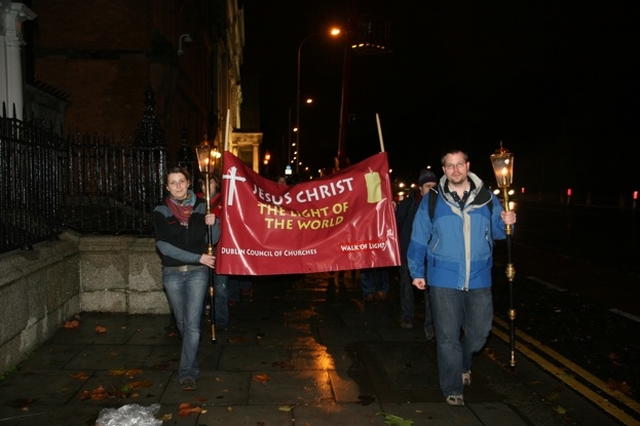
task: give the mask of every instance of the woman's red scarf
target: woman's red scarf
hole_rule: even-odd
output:
[[[179,201],[170,196],[165,199],[167,205],[173,214],[178,220],[182,226],[188,226],[189,218],[193,210],[195,203],[196,199],[195,194],[190,190],[187,197],[185,200]]]

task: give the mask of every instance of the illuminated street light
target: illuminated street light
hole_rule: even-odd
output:
[[[269,164],[271,157],[270,153],[267,151],[265,153],[263,162],[265,166],[265,173],[268,177],[269,171]]]
[[[288,164],[292,164],[296,159],[295,155],[297,155],[297,151],[294,151],[294,156],[292,159],[292,152],[291,148],[297,146],[297,143],[292,141],[291,136],[292,132],[297,134],[298,128],[297,126],[292,128],[292,108],[297,104],[294,101],[290,106],[288,110]],[[308,97],[305,101],[305,104],[309,104],[313,103],[313,99]]]
[[[314,37],[323,35],[327,32],[321,32],[319,33],[315,33],[308,36],[301,41],[298,48],[297,59],[297,80],[296,103],[296,126],[297,130],[296,135],[297,160],[296,165],[296,172],[298,172],[301,158],[300,155],[300,109],[301,97],[300,93],[301,85],[301,51],[305,42]],[[341,30],[337,28],[332,28],[329,34],[334,37],[338,36],[341,32]]]

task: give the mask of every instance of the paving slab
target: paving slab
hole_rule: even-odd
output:
[[[507,351],[491,338],[487,350],[474,359],[473,384],[465,388],[465,407],[451,407],[445,403],[438,384],[435,344],[426,340],[418,320],[413,330],[403,330],[398,323],[399,301],[393,291],[385,302],[363,303],[358,281],[349,277],[341,284],[330,274],[311,274],[294,278],[255,278],[253,300],[243,301],[230,310],[229,330],[217,334],[215,343],[210,340],[210,323],[203,317],[203,333],[198,356],[201,374],[196,391],[183,391],[177,381],[181,342],[171,315],[132,315],[101,313],[79,313],[77,328],[61,329],[0,382],[0,425],[23,426],[94,425],[102,409],[123,407],[133,404],[161,406],[157,415],[166,426],[255,425],[297,426],[384,425],[394,416],[411,421],[413,425],[542,425],[549,426],[567,426],[568,422],[531,392],[531,382],[552,386],[553,378],[536,379],[536,370],[521,362],[519,375],[506,372],[494,353]],[[195,410],[187,415],[181,409],[184,403]],[[588,416],[589,408],[576,402],[576,406]]]

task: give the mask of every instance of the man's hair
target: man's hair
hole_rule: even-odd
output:
[[[467,152],[459,148],[452,148],[444,151],[441,158],[441,165],[443,165],[444,167],[445,162],[445,158],[447,155],[460,153],[461,154],[462,154],[466,162],[470,161],[467,159],[469,158]]]
[[[215,181],[219,186],[220,182],[220,177],[216,174],[209,174],[209,180],[211,181]],[[204,176],[200,176],[198,179],[198,186],[201,187],[205,182],[206,181]]]

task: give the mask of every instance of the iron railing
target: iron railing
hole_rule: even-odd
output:
[[[167,151],[162,132],[153,114],[154,94],[149,86],[145,101],[145,112],[137,133],[134,137],[88,136],[77,135],[64,137],[51,130],[41,120],[18,120],[14,113],[12,118],[8,117],[4,105],[0,122],[0,253],[18,249],[31,249],[34,243],[55,238],[62,229],[67,227],[85,233],[131,234],[142,236],[153,236],[152,213],[155,204],[163,198],[163,174],[167,167]],[[186,139],[186,130],[183,130],[183,152],[190,152]]]

